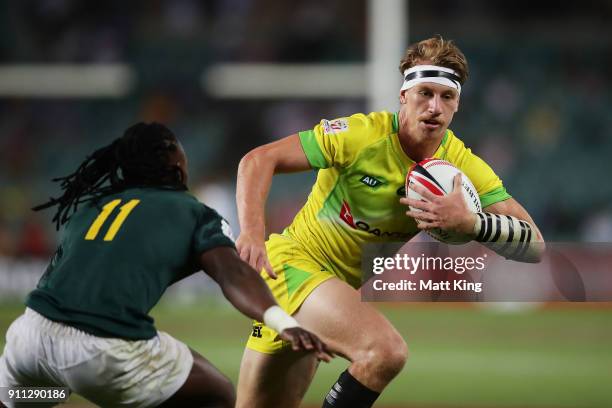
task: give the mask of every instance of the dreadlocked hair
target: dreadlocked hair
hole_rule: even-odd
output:
[[[66,176],[52,179],[59,183],[63,193],[60,197],[50,198],[48,202],[31,208],[35,211],[57,206],[57,211],[53,218],[57,229],[66,222],[77,209],[79,204],[97,200],[106,195],[117,192],[129,187],[142,186],[155,186],[178,190],[186,190],[180,170],[177,165],[169,164],[169,154],[177,150],[178,141],[173,133],[164,125],[157,123],[140,123],[134,125],[127,129],[122,136],[108,145],[98,149],[86,158],[74,172]]]

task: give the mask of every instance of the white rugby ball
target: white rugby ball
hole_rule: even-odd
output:
[[[430,158],[414,164],[411,168],[406,179],[406,196],[411,199],[424,200],[422,196],[411,188],[414,185],[418,185],[428,190],[434,194],[440,196],[448,194],[453,191],[453,179],[457,173],[462,173],[462,190],[463,196],[470,211],[475,212],[481,212],[481,203],[476,189],[468,177],[459,169],[452,164],[444,160]],[[427,231],[432,237],[442,242],[452,244],[459,244],[468,242],[470,239],[467,235],[443,230],[439,228],[435,228]],[[411,207],[412,212],[421,210]]]

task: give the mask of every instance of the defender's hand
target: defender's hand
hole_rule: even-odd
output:
[[[272,267],[268,259],[264,240],[262,239],[258,240],[246,234],[241,234],[236,241],[236,248],[241,259],[246,262],[259,273],[263,267],[266,271],[266,272],[270,278],[277,279],[277,276]]]
[[[422,196],[425,201],[406,198],[401,198],[399,202],[421,211],[408,210],[405,214],[420,222],[417,223],[418,228],[425,230],[435,228],[471,235],[473,234],[476,214],[472,213],[468,208],[463,197],[461,182],[461,174],[457,174],[454,178],[453,183],[453,191],[445,196],[439,196],[435,195],[423,187],[416,185],[411,188]]]
[[[329,351],[325,343],[324,343],[314,334],[300,327],[292,327],[284,330],[280,335],[281,338],[286,341],[291,342],[293,351],[311,351],[315,353],[318,360],[326,362],[330,362],[333,357],[333,353]]]

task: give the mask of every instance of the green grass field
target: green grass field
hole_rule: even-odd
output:
[[[381,309],[401,332],[409,344],[411,356],[405,369],[381,397],[377,406],[384,407],[581,407],[612,407],[612,308],[576,307],[556,307],[508,313],[483,308],[452,305],[407,305],[385,306]],[[163,302],[154,311],[158,328],[167,331],[204,355],[235,381],[245,340],[250,332],[250,322],[225,305],[207,304],[175,306]],[[347,364],[338,358],[333,363],[321,366],[306,398],[306,405],[320,406],[323,396]],[[19,305],[2,305],[0,309],[0,345],[4,345],[4,334],[11,320],[23,311]],[[73,398],[77,405],[88,406],[77,398]]]

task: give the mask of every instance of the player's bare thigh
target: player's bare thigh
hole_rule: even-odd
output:
[[[381,391],[401,369],[406,359],[407,351],[405,343],[399,334],[386,318],[370,305],[362,303],[359,292],[335,277],[319,285],[306,299],[294,316],[303,327],[314,332],[336,353],[355,363],[351,368],[351,373],[372,390]],[[297,406],[294,402],[296,396],[303,396],[314,375],[314,364],[299,364],[286,357],[291,353],[265,354],[247,349],[243,358],[238,389],[238,407]],[[266,405],[252,402],[275,397],[277,405]],[[282,388],[272,386],[275,379],[280,379],[284,383]],[[290,396],[288,390],[299,391]]]
[[[346,358],[353,363],[349,372],[370,389],[380,392],[402,368],[407,358],[407,346],[400,334],[380,312],[368,304],[361,301],[360,293],[339,279],[332,279],[322,284],[309,295],[295,315],[296,319],[306,328],[314,332],[336,353]]]

